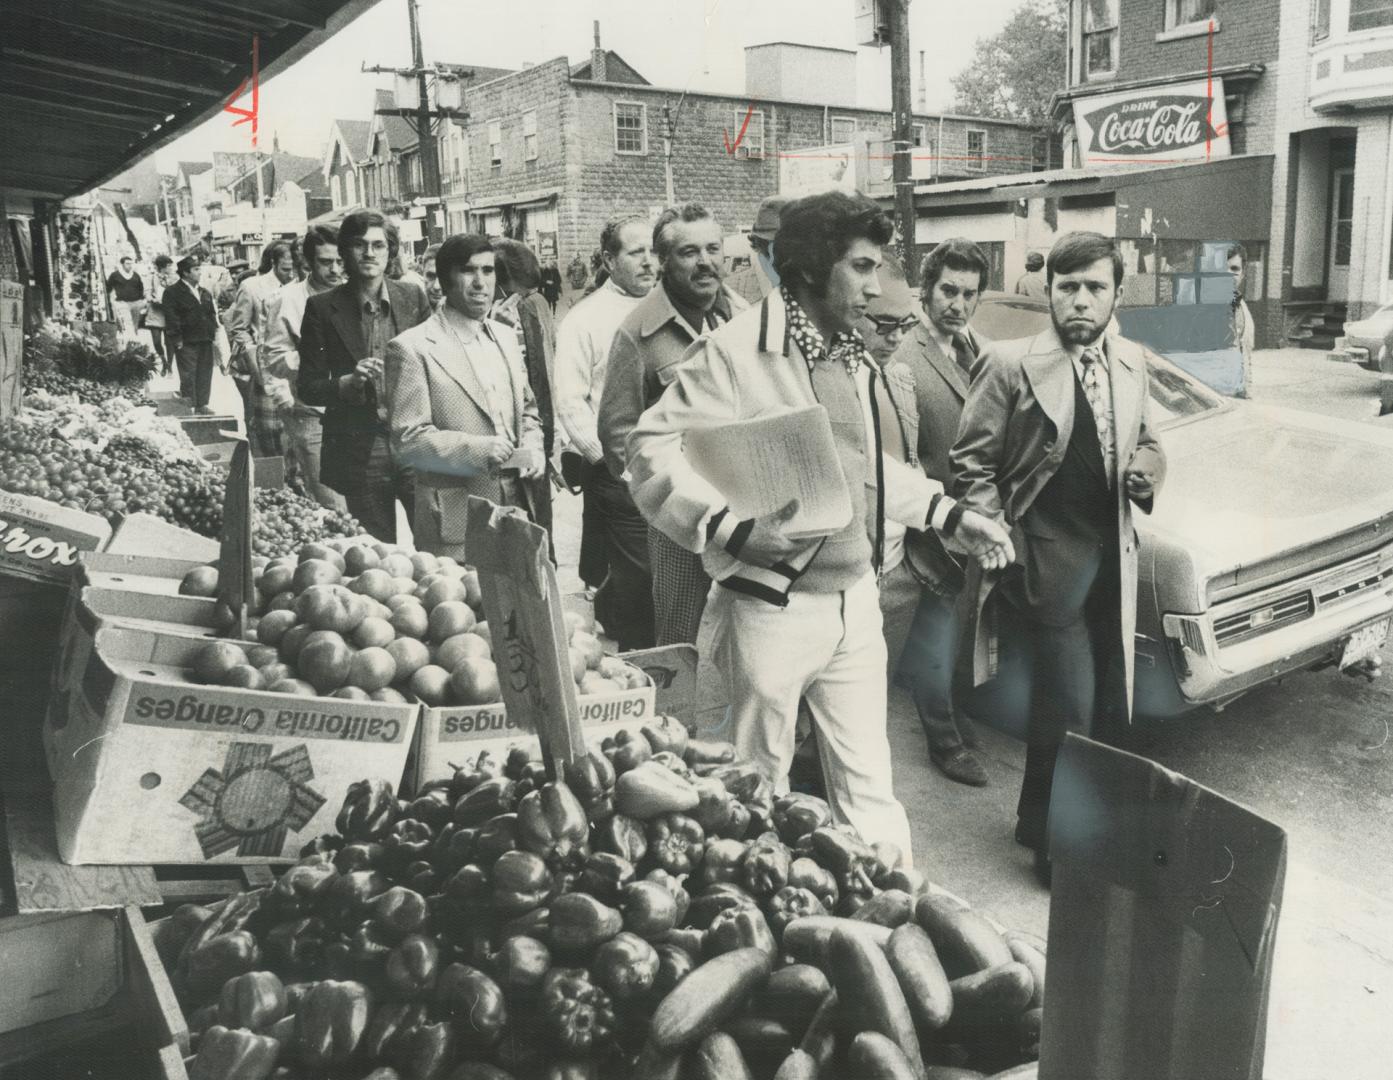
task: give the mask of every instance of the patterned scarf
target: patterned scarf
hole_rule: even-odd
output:
[[[786,306],[789,330],[790,335],[797,344],[810,366],[816,361],[823,360],[839,361],[845,364],[850,374],[855,375],[861,364],[867,357],[865,344],[858,331],[854,330],[836,332],[829,347],[823,336],[806,312],[790,294],[788,290],[781,286],[780,290]]]

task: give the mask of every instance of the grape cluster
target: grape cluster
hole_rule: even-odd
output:
[[[340,536],[347,537],[360,535],[363,530],[357,520],[347,513],[327,509],[312,500],[285,487],[271,489],[256,489],[253,517],[253,550],[255,554],[273,557],[295,553],[303,544]]]

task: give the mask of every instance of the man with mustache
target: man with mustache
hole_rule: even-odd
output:
[[[896,356],[913,374],[918,417],[918,460],[927,475],[947,485],[952,482],[949,459],[981,341],[969,325],[989,275],[989,260],[972,240],[961,237],[944,240],[924,259],[921,275],[921,317]],[[896,667],[895,682],[910,692],[927,738],[930,762],[952,782],[981,787],[988,782],[987,772],[975,751],[977,740],[971,720],[955,706],[952,686],[964,623],[956,600],[963,583],[963,571],[931,536],[923,536],[912,551],[911,562],[919,571],[923,586],[903,652]]]
[[[600,234],[606,281],[569,311],[556,332],[554,401],[556,416],[570,442],[568,452],[580,456],[579,478],[584,500],[579,573],[585,584],[598,587],[594,599],[595,617],[624,651],[653,645],[653,613],[646,523],[634,505],[627,488],[606,466],[598,431],[598,412],[605,383],[610,348],[617,330],[657,282],[647,219],[632,215],[611,220]]]
[[[626,439],[643,411],[659,399],[694,340],[729,321],[733,312],[748,306],[723,288],[724,248],[722,229],[703,206],[690,203],[663,211],[653,229],[653,246],[661,271],[661,281],[622,322],[611,346],[597,423],[605,461],[614,477],[623,480],[627,466]],[[652,576],[655,645],[695,643],[710,582],[697,555],[680,547],[657,529],[648,528],[648,545]]]
[[[409,514],[414,511],[414,491],[409,469],[394,460],[390,451],[383,384],[383,360],[389,340],[427,320],[432,312],[422,285],[389,280],[386,267],[398,252],[397,230],[378,211],[362,211],[349,215],[340,226],[338,247],[349,278],[340,286],[308,298],[301,330],[299,393],[305,404],[325,407],[320,480],[346,497],[348,508],[370,534],[389,544],[396,541],[396,503],[401,503]]]
[[[978,587],[974,666],[979,681],[990,674],[992,652],[987,627],[1001,627],[1001,687],[1028,703],[1026,764],[1018,806],[1017,841],[1033,850],[1035,875],[1048,887],[1050,876],[1047,824],[1056,756],[1067,732],[1109,734],[1111,725],[1130,722],[1137,584],[1137,554],[1131,507],[1150,512],[1165,471],[1165,455],[1147,423],[1149,391],[1146,349],[1108,331],[1123,279],[1123,261],[1113,241],[1094,232],[1073,232],[1058,238],[1045,263],[1053,327],[1032,338],[991,344],[981,353],[951,457],[955,489],[965,504],[1011,529],[1019,561],[1003,574],[986,574]],[[980,618],[982,604],[993,603],[991,618]]]

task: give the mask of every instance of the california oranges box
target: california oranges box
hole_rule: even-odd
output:
[[[134,592],[168,596],[179,596],[181,584],[186,574],[201,567],[206,567],[207,563],[184,558],[104,551],[82,553],[79,557],[75,573],[76,579],[82,584]]]
[[[0,575],[42,582],[66,583],[81,552],[94,550],[103,546],[111,537],[111,527],[105,518],[30,496],[0,490]]]
[[[308,839],[330,831],[348,785],[363,778],[383,778],[399,785],[415,733],[420,706],[291,695],[199,685],[187,681],[188,670],[205,641],[128,626],[98,626],[78,670],[58,692],[44,729],[53,772],[56,833],[60,857],[72,864],[170,863],[291,861]]]
[[[452,776],[455,768],[487,749],[501,760],[513,746],[526,747],[534,758],[540,758],[540,742],[536,733],[523,730],[509,718],[503,703],[480,706],[445,706],[422,709],[414,771],[415,785]],[[597,746],[602,739],[626,728],[635,731],[652,720],[656,710],[655,689],[650,678],[640,669],[633,669],[635,678],[645,683],[627,690],[578,697],[580,720],[588,740]]]

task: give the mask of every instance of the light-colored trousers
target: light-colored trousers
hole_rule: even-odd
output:
[[[852,824],[866,841],[891,841],[904,853],[906,866],[913,862],[907,813],[893,795],[890,747],[887,736],[887,654],[875,575],[871,572],[843,593],[814,594],[794,590],[785,609],[716,585],[703,613],[701,641],[710,643],[710,661],[724,682],[729,721],[720,732],[708,720],[702,735],[733,741],[741,760],[759,768],[780,793],[787,790],[800,697],[806,697],[819,736],[818,744],[827,792],[836,820]]]

